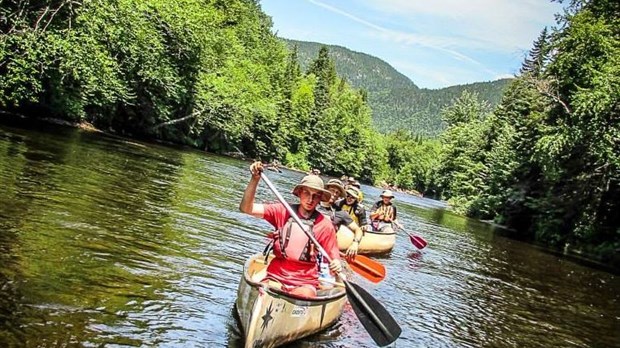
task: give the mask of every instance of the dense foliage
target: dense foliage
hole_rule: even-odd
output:
[[[543,30],[524,63],[520,75],[510,83],[496,109],[493,96],[506,81],[430,91],[417,88],[411,81],[389,69],[380,70],[392,77],[378,81],[368,73],[358,74],[359,80],[346,79],[326,46],[321,47],[304,66],[298,46],[290,48],[272,33],[270,20],[253,0],[130,0],[40,1],[5,1],[0,8],[0,117],[15,114],[88,122],[104,130],[129,135],[186,144],[214,152],[236,154],[265,161],[278,160],[288,166],[303,169],[318,168],[325,174],[354,176],[366,182],[383,183],[420,191],[428,196],[449,199],[457,211],[506,224],[525,236],[556,246],[571,245],[609,258],[620,250],[620,186],[620,4],[604,0],[572,1],[558,29]],[[361,69],[353,59],[348,69],[361,72],[381,67],[380,60],[367,56]],[[393,119],[380,108],[371,111],[383,97],[402,109]],[[385,120],[395,131],[384,135],[374,129]],[[439,138],[423,138],[421,134],[436,134],[444,128]],[[355,83],[369,83],[364,89],[354,89]],[[440,119],[434,115],[444,104]],[[390,80],[397,88],[390,90]]]
[[[4,115],[15,114],[90,123],[101,129],[126,135],[186,144],[214,152],[237,154],[266,161],[276,160],[299,169],[319,168],[325,173],[354,175],[367,182],[388,177],[387,154],[384,137],[373,130],[365,92],[354,89],[338,75],[326,48],[322,49],[304,72],[299,66],[296,50],[288,50],[285,44],[272,33],[270,20],[261,10],[257,0],[183,0],[179,1],[149,0],[33,1],[3,2],[0,26],[0,106]]]
[[[464,92],[477,93],[480,98],[489,102],[493,107],[499,104],[503,92],[512,79],[505,79],[489,82],[479,82],[471,84],[453,86],[435,90],[418,88],[411,80],[397,71],[383,60],[365,53],[355,52],[343,47],[329,45],[330,57],[334,60],[337,72],[353,86],[368,91],[368,102],[373,112],[373,126],[383,134],[405,129],[415,135],[430,137],[435,137],[445,130],[446,126],[441,117],[441,109],[447,106]],[[308,67],[323,44],[292,40],[285,40],[289,47],[297,47],[298,52],[298,59],[302,67]]]
[[[613,1],[572,1],[567,12],[561,19],[560,28],[552,31],[543,30],[523,64],[520,76],[511,84],[498,108],[491,114],[487,104],[469,94],[464,94],[455,104],[444,110],[444,117],[450,126],[442,136],[442,156],[437,179],[442,194],[450,199],[457,209],[473,216],[491,218],[515,228],[523,235],[551,245],[595,253],[607,260],[618,255],[620,246],[620,133],[620,3]]]

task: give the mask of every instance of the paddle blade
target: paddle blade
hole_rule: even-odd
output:
[[[346,260],[349,266],[353,271],[374,283],[378,283],[384,279],[386,274],[385,267],[380,263],[362,255],[358,255],[353,259],[346,259],[344,253],[341,253],[341,257]]]
[[[421,249],[425,248],[427,245],[428,244],[426,240],[420,236],[409,234],[410,239],[412,243],[416,248]]]
[[[381,346],[385,346],[395,341],[400,336],[402,329],[391,315],[378,301],[362,288],[356,284],[345,281],[348,299],[357,317],[377,345]]]

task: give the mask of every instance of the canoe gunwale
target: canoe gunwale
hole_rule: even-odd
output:
[[[389,253],[394,247],[396,240],[396,232],[365,231],[364,235],[361,240],[358,246],[358,253],[365,255],[377,255]],[[340,251],[346,251],[352,242],[354,237],[354,232],[345,226],[340,226],[337,232],[338,247]]]
[[[376,235],[386,235],[384,236],[391,235],[396,235],[396,232],[384,232],[372,230],[369,230],[364,232],[364,235],[368,233]]]
[[[258,280],[264,275],[265,269],[264,255],[256,254],[249,257],[244,264],[243,274],[240,280],[235,306],[241,329],[245,338],[245,348],[263,347],[268,348],[282,345],[321,331],[334,324],[342,314],[347,300],[345,287],[335,287],[331,289],[319,289],[319,295],[324,294],[316,298],[300,298],[270,287]]]
[[[336,299],[346,296],[346,292],[343,287],[341,291],[336,291],[337,287],[325,290],[318,290],[318,296],[313,298],[309,298],[292,294],[279,289],[267,286],[265,283],[255,281],[248,273],[251,266],[256,260],[264,256],[261,254],[256,254],[247,259],[243,269],[244,281],[254,288],[261,288],[271,295],[278,297],[287,299],[291,302],[301,305],[320,305],[326,302],[330,302]]]

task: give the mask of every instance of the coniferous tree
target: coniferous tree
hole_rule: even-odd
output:
[[[532,49],[528,52],[528,56],[525,58],[520,71],[521,74],[529,74],[533,76],[539,76],[543,71],[545,66],[548,61],[550,51],[549,36],[547,28],[546,26],[541,32],[538,38],[534,41]]]
[[[317,58],[311,65],[308,71],[308,74],[314,74],[317,79],[317,84],[315,90],[315,112],[320,113],[328,107],[329,107],[330,97],[330,88],[335,84],[337,76],[334,63],[329,56],[329,51],[326,46],[322,46],[320,50]]]

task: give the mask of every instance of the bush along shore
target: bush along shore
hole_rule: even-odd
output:
[[[384,135],[375,131],[366,91],[352,88],[336,71],[325,46],[303,72],[294,46],[290,51],[273,33],[271,19],[263,13],[258,2],[234,0],[205,5],[194,1],[134,0],[73,1],[71,6],[36,3],[24,9],[19,3],[4,3],[0,32],[0,117],[15,114],[64,120],[74,125],[90,124],[95,128],[119,135],[187,145],[216,153],[237,152],[268,163],[276,159],[285,166],[305,171],[316,168],[329,175],[349,174],[367,183],[387,183],[406,190],[415,190],[427,197],[446,199],[456,212],[510,226],[516,235],[562,251],[566,247],[605,263],[617,263],[620,247],[620,151],[618,109],[620,94],[620,5],[612,0],[571,1],[559,18],[558,28],[544,28],[497,107],[492,109],[474,93],[465,92],[440,112],[445,131],[436,138],[424,138],[403,130]]]

